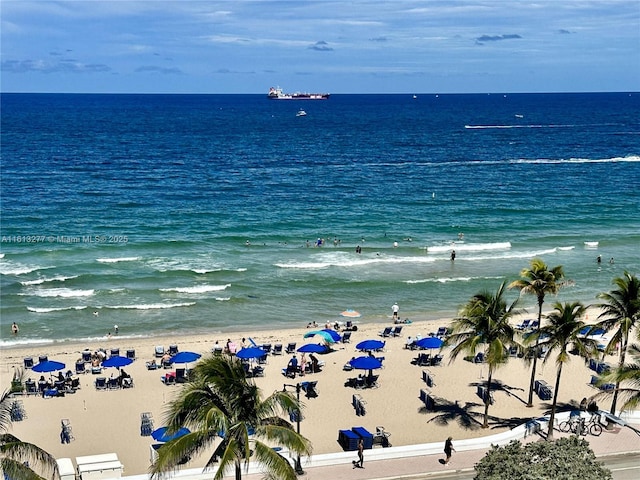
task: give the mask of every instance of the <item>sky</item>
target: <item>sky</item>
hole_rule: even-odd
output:
[[[120,93],[266,93],[270,86],[281,86],[286,92],[347,93],[452,93],[640,91],[640,0],[339,0],[231,0],[227,1],[111,0],[0,0],[1,38],[1,92]]]

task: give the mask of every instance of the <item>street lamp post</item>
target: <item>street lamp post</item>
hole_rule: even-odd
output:
[[[300,402],[300,397],[301,385],[302,384],[298,383],[294,385],[288,384],[284,384],[284,390],[285,392],[287,387],[295,388],[296,394],[297,403],[298,407],[296,412],[296,430],[298,435],[300,435],[300,423],[301,419]],[[299,453],[296,458],[295,463],[294,469],[297,475],[301,475],[305,474],[304,470],[302,469],[300,455]]]

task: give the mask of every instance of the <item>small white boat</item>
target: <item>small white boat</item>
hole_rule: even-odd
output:
[[[298,117],[305,116],[307,115],[306,111],[305,111],[301,109],[296,113],[297,118]]]

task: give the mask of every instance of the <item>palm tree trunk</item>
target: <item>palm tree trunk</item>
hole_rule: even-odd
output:
[[[559,388],[562,369],[562,363],[560,363],[558,367],[556,381],[553,398],[551,412],[549,420],[549,425],[547,437],[547,440],[553,440],[554,425],[555,419],[555,414],[557,402]]]
[[[235,479],[237,480],[241,480],[242,478],[242,470],[241,465],[239,461],[236,461],[235,464]]]
[[[626,353],[628,342],[628,335],[624,335],[623,345],[620,352],[620,358],[618,366],[619,368],[623,367],[625,363]],[[618,390],[620,385],[620,381],[616,381],[615,388],[613,395],[612,403],[610,408],[610,412],[612,415],[616,415],[616,407],[618,395]]]
[[[485,405],[484,412],[484,419],[483,428],[488,428],[488,413],[491,396],[492,369],[493,368],[489,367],[488,375],[487,386],[486,396],[484,400]]]
[[[537,365],[538,351],[538,347],[539,337],[537,337],[535,347],[531,373],[529,393],[528,398],[527,407],[533,407],[533,394],[535,386],[535,380]],[[538,303],[538,318],[537,333],[539,333],[541,326],[542,305],[543,305],[542,301],[539,298]]]

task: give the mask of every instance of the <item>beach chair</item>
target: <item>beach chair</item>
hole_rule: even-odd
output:
[[[48,356],[46,355],[42,355],[40,356],[39,357],[39,363],[43,363],[48,361]]]
[[[392,446],[389,441],[390,433],[386,431],[383,426],[376,426],[376,432],[373,437],[373,445],[378,444],[385,448]]]
[[[318,397],[317,385],[317,381],[305,381],[300,384],[302,391],[304,391],[306,395],[306,398],[314,398]]]
[[[484,353],[482,352],[478,352],[473,359],[473,363],[483,363],[484,361]]]
[[[165,351],[164,347],[160,345],[155,347],[154,354],[156,358],[160,358],[164,356],[165,352]]]
[[[126,352],[126,358],[133,360],[136,360],[135,349],[128,349]]]
[[[221,355],[223,352],[223,347],[220,345],[216,343],[212,349],[212,353],[215,355]]]
[[[530,324],[529,329],[537,329],[539,325],[539,322],[536,320]]]
[[[296,342],[289,342],[285,350],[286,353],[289,354],[294,354],[296,351]]]
[[[274,355],[282,355],[283,351],[283,345],[280,343],[278,343],[274,345],[272,353]]]
[[[387,337],[391,336],[392,328],[393,327],[385,327],[385,329],[378,334],[382,337]]]
[[[186,369],[184,368],[176,368],[175,373],[175,379],[176,383],[186,383],[187,381],[187,376]]]
[[[379,386],[377,382],[379,377],[379,375],[369,375],[365,377],[364,376],[365,386],[367,388],[376,388]]]
[[[441,354],[437,354],[432,358],[431,363],[432,366],[436,366],[440,365],[443,359],[443,355]]]
[[[253,367],[251,373],[253,377],[264,377],[265,373],[265,368],[259,365],[257,365]]]
[[[433,377],[429,371],[423,369],[422,374],[422,378],[425,383],[428,387],[433,387],[435,384]]]
[[[416,365],[421,366],[429,366],[431,363],[431,357],[429,353],[419,353],[418,357],[416,359]]]
[[[156,370],[158,367],[158,365],[155,359],[151,361],[149,361],[145,363],[147,370]]]
[[[161,381],[166,385],[175,385],[176,383],[176,378],[175,373],[171,372],[168,372],[168,373],[162,376],[161,377]]]
[[[151,436],[154,429],[153,417],[151,412],[142,412],[141,415],[141,429],[140,427],[141,436]]]
[[[120,349],[118,348],[111,348],[110,351],[110,356],[119,356],[120,354]]]
[[[526,319],[515,327],[517,328],[515,329],[522,330],[523,330],[529,327],[531,322],[531,319]]]
[[[28,395],[38,395],[38,388],[36,382],[30,379],[28,379],[25,383],[25,393]]]
[[[269,342],[268,344],[263,344],[260,348],[264,351],[266,355],[270,354],[272,350],[272,346]]]
[[[436,333],[437,338],[438,337],[442,337],[447,335],[448,334],[448,330],[447,327],[439,327]]]
[[[90,350],[84,350],[82,353],[82,361],[86,363],[90,363],[92,355]]]
[[[34,366],[34,362],[32,357],[25,357],[23,360],[23,364],[25,369],[30,369]]]
[[[117,377],[115,378],[109,378],[107,381],[107,388],[113,390],[118,389],[121,387],[118,380],[119,380]]]
[[[393,328],[391,332],[391,336],[396,337],[402,336],[401,335],[401,331],[402,333],[403,326],[397,326]]]
[[[178,347],[176,344],[173,344],[169,345],[169,354],[172,355],[172,356],[177,354],[179,350],[178,351]]]
[[[85,362],[79,361],[75,363],[75,373],[78,374],[85,374],[86,372]]]
[[[342,343],[350,343],[351,336],[352,332],[350,331],[346,331],[343,333],[342,340],[341,338]]]
[[[353,394],[352,399],[352,404],[355,410],[355,412],[357,416],[362,416],[366,415],[366,410],[364,406],[366,402],[362,399],[361,395],[357,394]]]
[[[98,390],[106,390],[107,388],[107,381],[106,377],[97,377],[95,381],[95,388]]]

